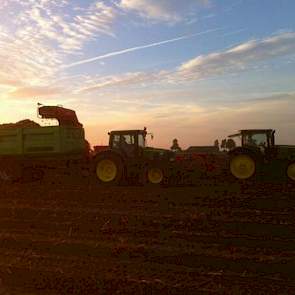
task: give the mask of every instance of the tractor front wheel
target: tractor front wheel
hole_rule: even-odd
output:
[[[244,154],[236,154],[238,155],[233,155],[230,161],[230,170],[232,175],[236,178],[240,180],[247,180],[251,178],[255,175],[256,169],[256,165],[255,161],[250,155]]]
[[[149,167],[147,170],[147,182],[150,184],[155,185],[159,185],[163,183],[164,177],[164,172],[162,168],[156,167]]]

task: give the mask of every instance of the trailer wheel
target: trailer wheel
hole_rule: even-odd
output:
[[[256,165],[255,161],[250,155],[244,154],[236,154],[238,155],[233,155],[230,161],[230,170],[232,175],[236,178],[241,180],[245,180],[249,179],[255,175],[256,169]]]
[[[147,177],[148,183],[157,185],[162,183],[164,179],[164,173],[162,169],[158,167],[149,167],[147,171]]]
[[[295,162],[294,162],[290,164],[289,164],[287,168],[287,175],[290,180],[295,181]]]
[[[118,184],[121,180],[123,173],[123,166],[121,161],[118,157],[112,156],[108,156],[110,157],[104,158],[105,157],[99,158],[96,162],[96,168],[95,166],[96,177],[101,184]]]

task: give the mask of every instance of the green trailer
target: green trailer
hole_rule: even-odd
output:
[[[47,126],[49,127],[27,128],[16,128],[0,129],[0,156],[18,156],[35,155],[37,156],[47,154],[56,154],[79,153],[84,149],[85,142],[84,141],[84,132],[83,128],[64,126]]]
[[[84,130],[73,111],[59,107],[46,107],[39,107],[39,115],[44,119],[58,119],[59,126],[40,126],[35,123],[34,127],[21,126],[21,124],[5,124],[0,127],[0,180],[7,180],[25,178],[34,178],[43,176],[46,170],[53,170],[61,167],[65,168],[74,163],[81,165],[87,160],[87,146],[86,144]]]

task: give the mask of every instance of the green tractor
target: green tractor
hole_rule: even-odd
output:
[[[241,146],[235,148],[229,152],[229,165],[231,174],[237,179],[241,180],[260,179],[267,175],[271,175],[278,179],[286,179],[291,182],[295,183],[295,146],[279,145],[275,145],[275,130],[269,129],[252,129],[248,130],[242,130],[237,134],[229,136],[230,138],[241,137]]]
[[[94,148],[94,167],[96,178],[99,183],[115,185],[123,182],[132,183],[140,183],[144,184],[149,183],[155,185],[163,184],[168,175],[169,167],[170,163],[174,161],[174,153],[168,150],[149,147],[146,146],[146,138],[148,134],[145,127],[143,130],[131,130],[113,131],[109,132],[109,146],[98,146]]]

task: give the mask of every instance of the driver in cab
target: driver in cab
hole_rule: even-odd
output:
[[[125,136],[121,136],[119,144],[120,148],[127,154],[129,154],[133,152],[134,146],[131,144],[127,143]]]

